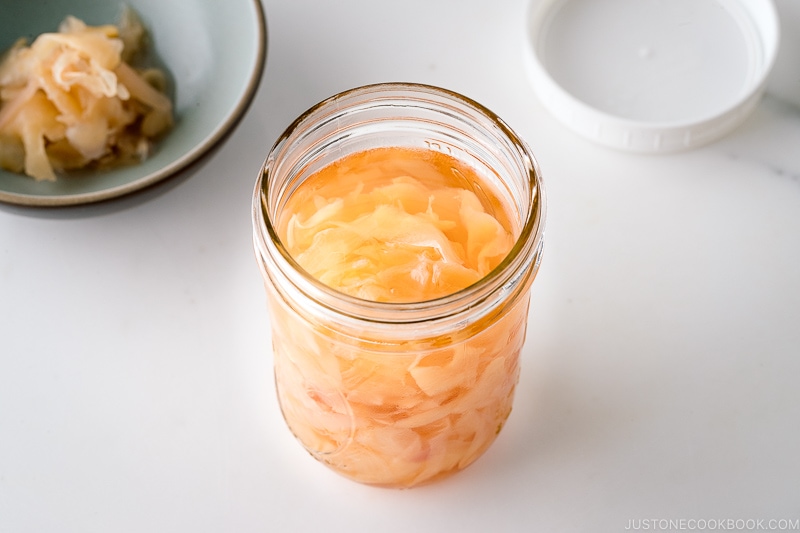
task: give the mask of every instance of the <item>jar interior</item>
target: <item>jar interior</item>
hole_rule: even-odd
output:
[[[509,212],[514,235],[517,239],[528,218],[537,209],[530,204],[538,202],[537,190],[531,190],[530,171],[525,167],[529,162],[513,156],[520,153],[519,148],[506,138],[505,126],[476,113],[468,117],[478,124],[472,124],[456,113],[464,111],[444,104],[433,108],[430,101],[414,102],[406,99],[385,97],[379,101],[335,112],[314,123],[298,125],[293,134],[280,149],[269,180],[265,181],[268,215],[275,224],[292,194],[309,177],[335,160],[345,155],[377,148],[393,146],[438,151],[452,156],[474,169],[486,183],[471,182],[471,190],[488,205],[490,196],[496,196]],[[485,185],[491,187],[492,191],[483,191]]]

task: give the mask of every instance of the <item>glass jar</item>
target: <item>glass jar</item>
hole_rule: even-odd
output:
[[[496,115],[470,99],[445,89],[416,84],[392,83],[360,87],[331,97],[302,114],[278,139],[263,165],[253,196],[254,245],[268,296],[276,387],[282,413],[290,429],[311,455],[337,472],[359,482],[387,487],[410,487],[461,470],[480,456],[493,442],[510,414],[526,329],[530,287],[538,269],[542,251],[545,207],[540,169],[526,144]],[[472,167],[483,180],[473,185],[477,194],[489,187],[510,213],[514,247],[496,268],[477,282],[450,295],[421,302],[389,303],[360,299],[332,289],[307,273],[289,253],[276,228],[289,198],[310,175],[349,154],[385,147],[417,148],[445,153]]]

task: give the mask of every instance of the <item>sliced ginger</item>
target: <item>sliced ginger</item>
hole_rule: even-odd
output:
[[[391,353],[377,349],[380,338],[368,343],[346,334],[333,334],[338,325],[317,324],[275,297],[272,308],[275,375],[282,412],[292,431],[313,455],[339,473],[364,483],[407,488],[467,467],[492,443],[510,412],[519,371],[518,360],[525,333],[528,300],[522,299],[496,317],[486,316],[470,335],[457,339],[450,333],[420,344],[412,338]],[[467,287],[489,274],[511,250],[516,229],[499,197],[488,195],[488,184],[458,160],[438,152],[400,148],[381,148],[353,154],[317,172],[300,185],[288,200],[277,228],[288,251],[307,272],[337,290],[363,299],[387,302],[417,302],[445,296]]]
[[[290,214],[283,229],[287,249],[304,269],[324,283],[343,292],[368,300],[402,302],[428,300],[448,295],[475,283],[490,272],[507,255],[514,242],[499,202],[483,204],[470,183],[462,178],[475,173],[452,158],[439,153],[397,148],[372,150],[354,155],[319,172],[295,192],[285,211]]]
[[[148,156],[155,141],[173,126],[172,103],[163,92],[163,73],[136,70],[123,60],[136,56],[143,44],[144,29],[133,11],[126,10],[119,25],[90,26],[70,15],[60,25],[58,33],[42,33],[30,46],[21,38],[0,60],[0,167],[16,172],[22,172],[38,180],[55,180],[57,172],[85,167],[89,165],[109,166],[140,161]]]

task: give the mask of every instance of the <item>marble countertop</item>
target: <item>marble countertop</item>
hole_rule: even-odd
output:
[[[525,0],[334,2],[264,0],[270,34],[267,67],[253,106],[226,143],[194,168],[151,189],[110,202],[74,208],[31,209],[0,204],[0,532],[432,531],[615,531],[690,527],[690,521],[754,520],[749,524],[800,526],[800,168],[800,7],[796,0],[776,0],[782,27],[781,49],[764,99],[741,126],[719,141],[691,151],[668,155],[633,155],[593,145],[558,123],[535,97],[523,66]],[[412,81],[442,86],[465,94],[495,111],[531,145],[544,173],[549,203],[545,255],[533,289],[529,328],[514,411],[494,446],[469,469],[440,483],[405,491],[370,488],[350,482],[319,465],[296,443],[281,420],[271,376],[268,313],[251,242],[250,201],[258,169],[277,135],[307,107],[341,90],[382,81]]]

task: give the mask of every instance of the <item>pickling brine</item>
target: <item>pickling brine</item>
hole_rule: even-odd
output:
[[[492,442],[509,414],[517,375],[526,305],[520,305],[492,324],[458,341],[449,337],[428,341],[435,348],[419,346],[412,340],[389,357],[365,343],[331,337],[322,324],[313,326],[287,308],[273,316],[276,375],[283,414],[299,439],[325,462],[356,479],[369,483],[410,485],[470,464]],[[448,295],[479,281],[506,256],[514,241],[503,206],[475,172],[451,156],[432,151],[394,147],[353,154],[311,175],[292,195],[284,208],[279,224],[281,237],[289,252],[308,273],[333,288],[363,299],[390,302],[424,301]]]
[[[453,157],[437,151],[392,147],[371,150],[350,155],[315,173],[292,194],[280,218],[279,233],[288,251],[307,272],[327,285],[350,295],[374,301],[399,302],[423,301],[445,296],[475,283],[497,266],[510,250],[514,240],[506,208],[474,171]]]
[[[309,132],[296,123],[272,151],[257,189],[254,205],[256,246],[266,282],[270,313],[276,387],[283,416],[294,435],[312,455],[342,475],[363,483],[394,487],[409,487],[437,479],[470,465],[492,444],[509,416],[520,371],[520,354],[525,338],[530,286],[539,263],[543,209],[537,168],[517,178],[507,176],[515,164],[530,165],[533,160],[511,154],[512,161],[489,164],[458,146],[432,142],[392,141],[392,113],[380,120],[387,128],[376,147],[374,127],[367,135],[369,142],[350,144],[364,123],[358,116],[339,121],[337,133],[315,131],[321,143],[332,143],[325,156],[315,160],[291,157],[291,153],[314,154],[313,143],[298,152],[292,136],[309,143]],[[396,97],[396,91],[431,92],[438,97],[455,97],[424,86],[384,85],[345,93],[345,100],[367,98],[378,107],[381,98]],[[439,116],[440,108],[422,101],[424,112]]]

